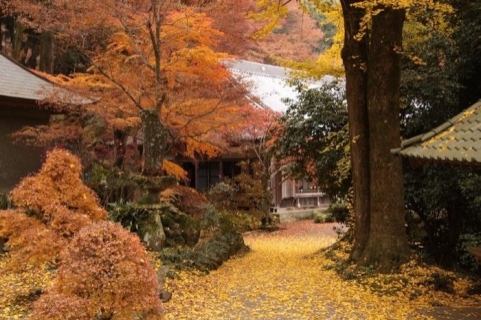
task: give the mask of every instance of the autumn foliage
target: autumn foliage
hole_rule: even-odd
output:
[[[58,261],[58,254],[74,235],[82,228],[95,221],[106,219],[107,213],[100,205],[97,197],[94,192],[85,186],[80,178],[82,170],[79,160],[68,151],[56,149],[48,153],[46,161],[39,172],[35,175],[25,178],[11,193],[11,197],[16,209],[0,211],[0,237],[7,237],[10,249],[12,266],[20,267],[25,262],[40,264],[46,262],[55,265]]]
[[[159,291],[157,279],[152,263],[139,238],[123,228],[118,224],[112,222],[102,221],[83,228],[72,240],[69,246],[61,255],[62,264],[57,271],[57,277],[55,283],[34,305],[31,319],[74,319],[78,320],[101,319],[160,319],[160,308]]]
[[[178,185],[174,185],[161,192],[161,200],[168,203],[172,204],[183,212],[195,217],[199,217],[201,213],[208,203],[208,201],[205,195],[192,188],[184,186]]]

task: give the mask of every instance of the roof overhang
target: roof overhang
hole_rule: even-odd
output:
[[[400,148],[392,149],[391,152],[410,159],[413,163],[419,163],[444,164],[460,166],[481,166],[481,101],[478,102],[449,120],[437,127],[427,132],[406,140],[402,141]]]
[[[93,103],[95,101],[72,92],[55,84],[32,71],[4,54],[0,53],[0,83],[0,97],[2,100],[13,99],[17,99],[20,101],[50,101],[66,105],[81,105]]]

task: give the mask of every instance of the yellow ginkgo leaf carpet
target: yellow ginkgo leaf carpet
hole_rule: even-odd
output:
[[[172,300],[164,305],[165,318],[170,320],[177,319],[237,319],[248,320],[252,319],[281,320],[326,319],[434,319],[428,315],[434,298],[426,299],[422,295],[430,294],[423,291],[417,299],[402,290],[390,295],[375,293],[356,282],[343,280],[336,272],[325,268],[331,262],[316,252],[330,245],[337,239],[332,224],[315,224],[311,221],[301,221],[287,224],[280,231],[269,233],[254,232],[245,235],[245,242],[252,249],[249,253],[228,261],[217,270],[207,274],[181,273],[178,278],[169,281],[167,289],[173,292]]]

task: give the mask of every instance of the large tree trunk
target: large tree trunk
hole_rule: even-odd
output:
[[[141,115],[143,134],[143,163],[142,174],[148,176],[157,175],[160,171],[162,164],[166,147],[167,133],[163,124],[161,121],[159,113],[156,109],[145,109],[141,111]]]
[[[123,131],[115,128],[114,133],[114,141],[115,153],[114,166],[118,168],[123,168],[125,158],[126,154],[126,133]]]
[[[362,255],[360,263],[366,266],[374,266],[379,272],[391,272],[408,259],[409,249],[405,229],[403,180],[401,159],[391,154],[390,150],[399,146],[400,142],[400,131],[399,112],[401,60],[400,53],[402,45],[402,32],[405,15],[404,10],[385,8],[380,13],[372,17],[368,65],[368,99],[369,131],[370,197],[370,231],[367,245]]]
[[[352,260],[357,260],[366,246],[369,234],[370,220],[369,158],[369,136],[368,132],[369,124],[368,120],[367,89],[367,72],[368,36],[366,35],[360,40],[356,40],[355,37],[359,32],[360,22],[364,15],[364,10],[351,7],[351,4],[360,1],[341,1],[343,10],[345,30],[345,39],[342,54],[346,75],[346,92],[347,96],[352,175],[354,195],[354,201],[353,205],[355,214],[354,242],[350,257]]]
[[[40,71],[46,72],[52,74],[54,70],[54,36],[49,32],[43,32],[40,36],[40,52],[39,67]]]

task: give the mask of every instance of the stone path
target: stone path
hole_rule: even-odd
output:
[[[320,255],[315,253],[321,248],[331,244],[336,240],[335,224],[313,224],[311,220],[287,223],[281,231],[269,233],[250,233],[245,235],[245,240],[252,250],[248,254],[228,261],[217,270],[207,275],[199,276],[184,274],[169,284],[169,288],[174,294],[172,300],[165,305],[166,320],[176,319],[211,320],[330,320],[362,320],[435,319],[466,320],[481,319],[478,308],[435,308],[429,310],[425,307],[413,304],[401,293],[398,297],[374,295],[351,282],[340,280],[334,270],[326,270],[321,266],[327,261]]]

